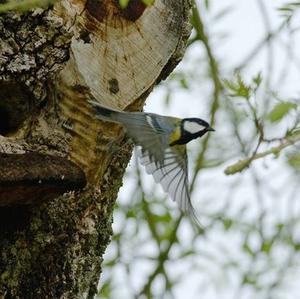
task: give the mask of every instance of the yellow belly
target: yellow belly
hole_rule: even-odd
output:
[[[171,134],[169,138],[169,145],[170,145],[175,142],[179,140],[181,136],[180,131],[180,127],[178,126]]]

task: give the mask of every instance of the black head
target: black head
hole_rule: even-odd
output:
[[[181,136],[180,140],[178,140],[177,144],[185,144],[192,140],[202,136],[206,133],[210,131],[215,131],[207,122],[201,119],[197,118],[186,118],[182,120],[181,125]]]

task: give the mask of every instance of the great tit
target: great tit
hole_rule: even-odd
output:
[[[162,187],[179,206],[182,211],[187,213],[198,222],[198,220],[191,202],[189,191],[186,146],[187,142],[202,136],[208,132],[214,130],[207,122],[199,118],[185,118],[183,119],[150,113],[140,112],[126,112],[114,110],[102,106],[93,100],[87,101],[94,109],[96,118],[106,121],[122,124],[126,130],[128,135],[137,147],[138,156],[142,165],[144,165],[148,174],[152,174],[156,183],[160,183]]]

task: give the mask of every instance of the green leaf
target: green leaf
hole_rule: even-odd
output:
[[[224,228],[226,231],[230,229],[233,224],[233,221],[230,219],[225,219],[224,218],[223,223]]]
[[[277,224],[276,225],[277,231],[280,232],[284,229],[285,225],[284,223],[279,223]]]
[[[154,2],[154,0],[142,0],[143,3],[148,6],[153,4]]]
[[[277,122],[281,120],[284,117],[292,110],[297,108],[297,106],[295,103],[289,102],[282,102],[277,104],[276,104],[268,115],[267,118],[272,122]]]
[[[119,3],[122,9],[126,8],[130,0],[119,0]]]
[[[136,218],[136,214],[138,214],[136,212],[132,210],[128,210],[126,214],[126,218]]]
[[[188,89],[189,88],[187,80],[185,78],[181,78],[183,79],[179,79],[181,80],[179,81],[182,88],[184,89]]]
[[[290,166],[295,170],[296,170],[296,172],[300,173],[300,154],[298,152],[294,152],[287,155],[287,161]]]
[[[256,285],[257,282],[254,276],[251,276],[247,274],[246,273],[243,279],[242,284]]]
[[[112,291],[111,281],[107,281],[109,282],[105,282],[101,287],[101,288],[96,296],[96,298],[109,298]]]
[[[295,250],[295,251],[299,251],[300,249],[300,243],[294,243],[293,246]]]
[[[259,73],[252,79],[257,88],[259,87],[262,81],[262,78],[261,73]]]
[[[263,242],[261,246],[261,251],[267,253],[268,255],[271,251],[273,245],[273,241],[267,241],[267,240]]]
[[[245,83],[239,73],[236,76],[236,80],[235,82],[231,81],[225,79],[223,82],[225,87],[231,92],[230,96],[235,97],[242,97],[248,99],[249,99],[252,90],[250,86]]]

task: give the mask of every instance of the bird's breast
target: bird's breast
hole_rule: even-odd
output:
[[[178,127],[170,134],[169,141],[169,145],[171,146],[177,144],[177,143],[180,139],[181,138],[181,134],[180,127]]]

